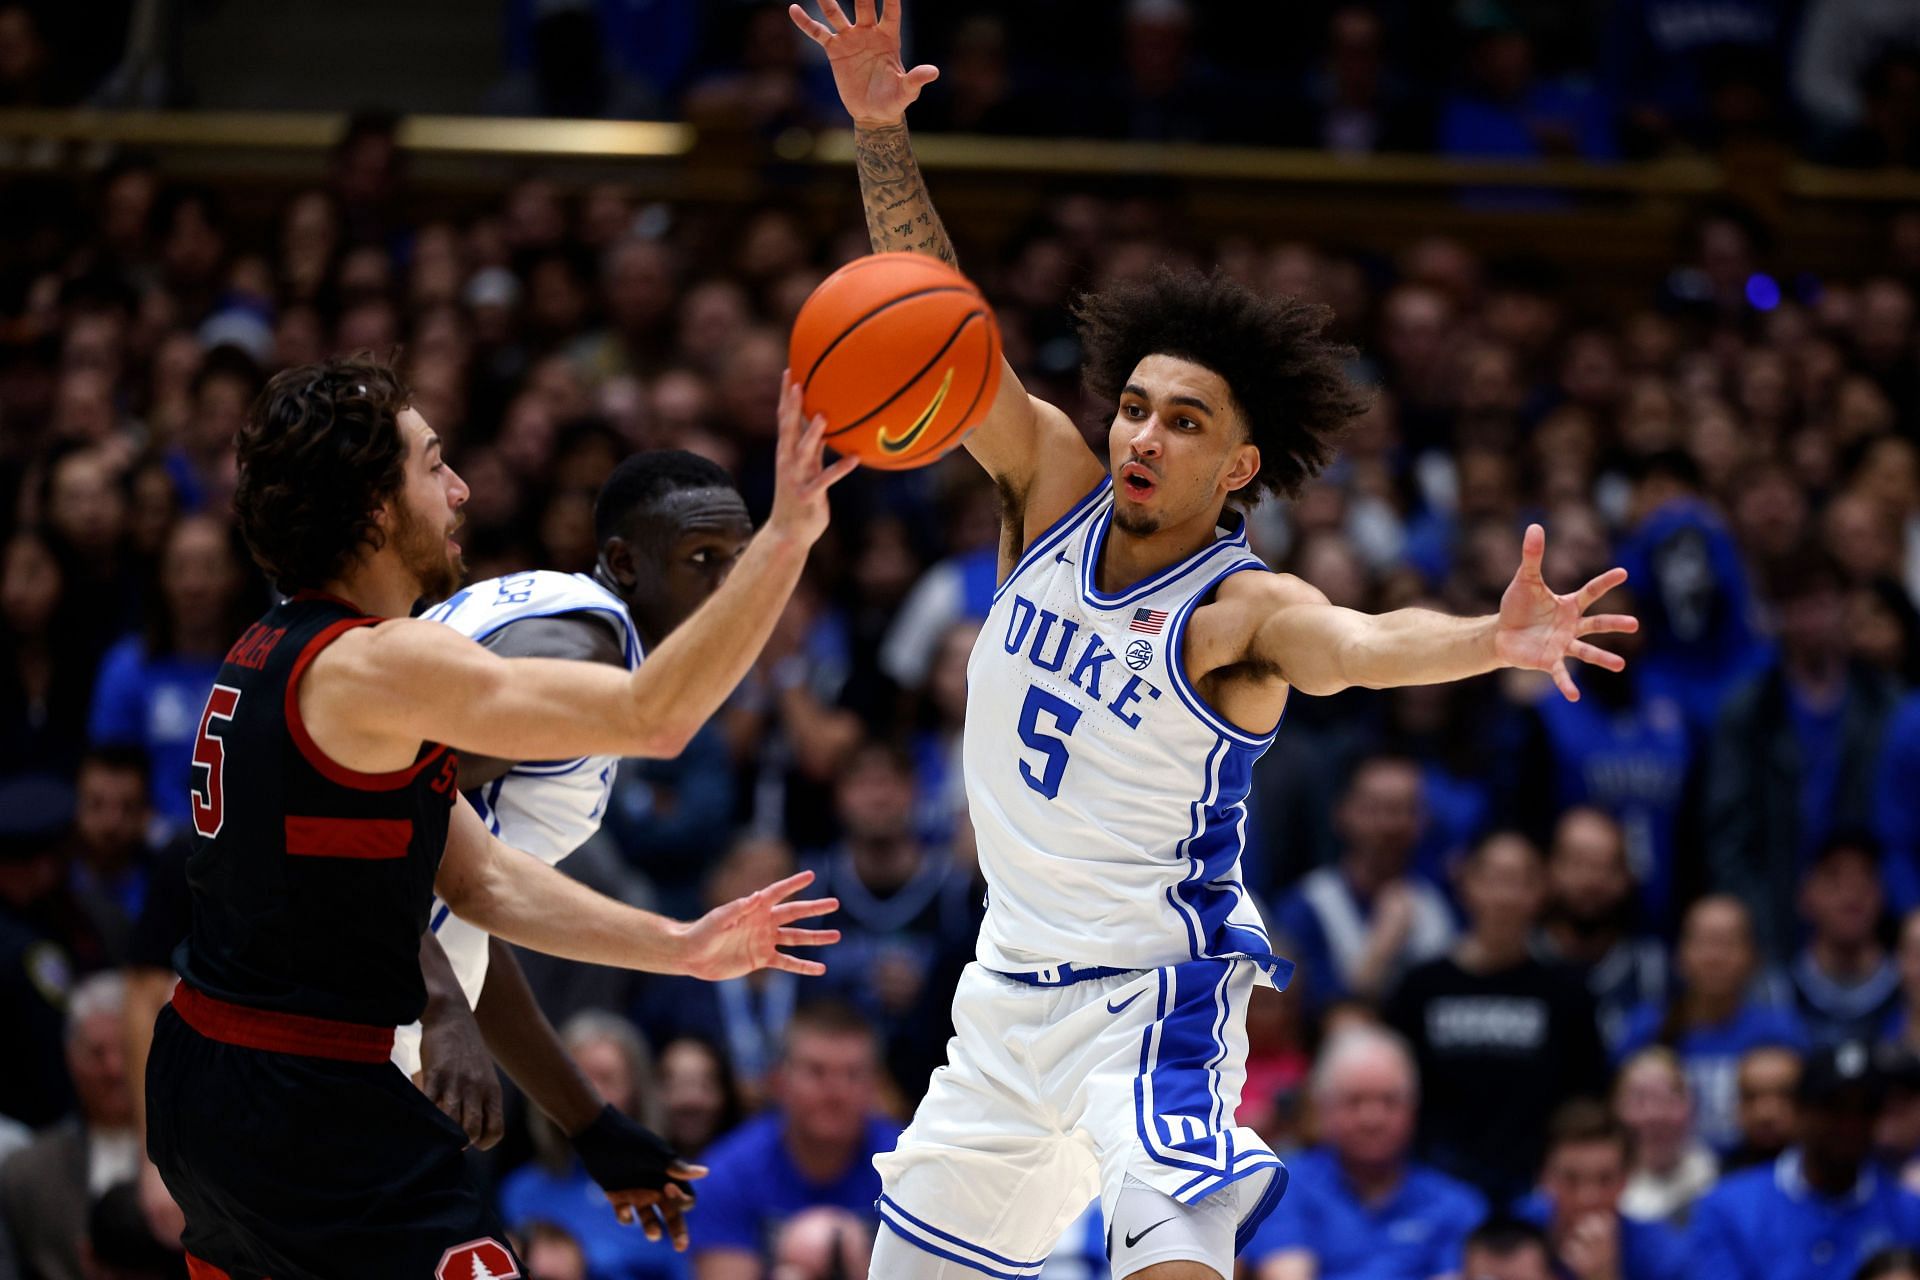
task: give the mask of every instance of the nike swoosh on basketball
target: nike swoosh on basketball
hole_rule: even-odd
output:
[[[1107,1005],[1110,1013],[1120,1013],[1144,995],[1146,991],[1142,990],[1135,993],[1117,1005],[1110,1000]]]
[[[938,412],[948,395],[954,379],[954,369],[949,367],[933,398],[911,426],[900,437],[894,437],[889,429],[883,426],[877,437],[881,449],[890,453],[897,453],[908,449],[923,434]]]
[[[1135,1248],[1139,1241],[1158,1227],[1173,1220],[1169,1218],[1155,1223],[1135,1234],[1128,1234],[1125,1238],[1125,1247],[1129,1249]]]

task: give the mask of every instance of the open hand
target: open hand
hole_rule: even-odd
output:
[[[918,98],[920,91],[940,74],[935,67],[923,63],[907,71],[901,61],[900,25],[902,0],[889,0],[884,17],[877,14],[877,0],[854,0],[855,21],[850,23],[836,0],[818,0],[825,23],[814,20],[800,4],[791,4],[788,13],[798,28],[826,51],[841,101],[858,126],[885,127],[900,123],[907,107]]]
[[[1504,665],[1550,672],[1558,689],[1570,701],[1578,701],[1580,695],[1568,672],[1565,660],[1572,658],[1616,672],[1624,670],[1624,658],[1585,641],[1582,637],[1603,633],[1630,633],[1638,630],[1638,620],[1628,615],[1586,615],[1586,610],[1607,593],[1627,580],[1627,570],[1617,567],[1599,575],[1571,595],[1555,594],[1544,582],[1541,569],[1546,535],[1540,524],[1529,525],[1524,536],[1522,562],[1501,600],[1494,652]]]
[[[825,964],[789,955],[778,948],[826,946],[840,940],[840,931],[789,927],[796,921],[830,914],[839,907],[835,898],[788,902],[789,897],[812,882],[815,873],[803,871],[709,912],[699,920],[685,926],[685,973],[708,982],[738,976],[767,967],[812,977],[825,973]]]
[[[828,490],[858,465],[857,457],[845,456],[829,467],[824,464],[826,418],[818,414],[810,421],[803,420],[801,388],[789,373],[785,379],[779,407],[775,494],[767,526],[812,545],[826,529],[829,518]]]

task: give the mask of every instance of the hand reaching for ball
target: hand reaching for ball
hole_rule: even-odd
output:
[[[824,463],[826,424],[824,415],[816,415],[809,421],[803,417],[801,388],[789,372],[783,375],[783,389],[779,406],[775,493],[767,529],[809,545],[823,534],[829,521],[828,490],[858,466],[859,459],[845,456],[829,466]]]

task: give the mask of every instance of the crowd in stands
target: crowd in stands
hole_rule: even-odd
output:
[[[966,5],[910,4],[906,19],[910,56],[943,69],[914,117],[922,129],[1307,147],[1345,155],[1427,151],[1477,157],[1602,159],[1713,151],[1759,139],[1783,143],[1825,163],[1863,167],[1920,163],[1920,11],[1893,0],[1306,0],[1275,6],[1171,0],[980,0]],[[498,8],[503,67],[469,110],[502,115],[627,119],[684,118],[715,129],[764,133],[845,124],[822,55],[796,33],[776,0],[508,0]],[[188,31],[156,40],[157,17],[128,0],[98,0],[82,9],[41,0],[0,3],[0,105],[192,105],[191,73],[164,65],[166,48],[186,45]],[[174,24],[190,22],[191,6],[179,5]]]
[[[1575,1276],[1591,1280],[1906,1277],[1920,1228],[1920,211],[1892,215],[1879,273],[1771,291],[1765,228],[1736,206],[1703,205],[1686,248],[1639,308],[1598,315],[1547,265],[1486,259],[1441,236],[1387,258],[1296,243],[1192,243],[1171,206],[1063,196],[1002,255],[971,258],[1029,389],[1070,409],[1098,442],[1106,412],[1079,392],[1071,296],[1170,263],[1329,303],[1373,404],[1324,478],[1250,519],[1259,553],[1351,607],[1489,611],[1515,568],[1526,521],[1548,526],[1547,581],[1568,589],[1618,560],[1633,576],[1606,609],[1640,615],[1625,674],[1579,669],[1580,702],[1512,672],[1446,687],[1296,698],[1253,783],[1245,874],[1299,972],[1253,1005],[1243,1118],[1290,1155],[1292,1191],[1246,1252],[1256,1280]],[[818,226],[777,208],[693,220],[611,184],[570,191],[531,177],[459,221],[409,221],[392,136],[374,123],[349,134],[324,185],[287,201],[268,227],[230,221],[219,198],[131,158],[59,201],[10,201],[0,273],[0,1017],[0,1278],[178,1275],[139,1145],[142,1026],[166,994],[183,882],[178,855],[199,712],[225,649],[270,597],[232,528],[233,433],[267,374],[342,349],[393,353],[466,482],[470,575],[592,568],[595,488],[630,450],[682,447],[722,462],[763,517],[787,324],[822,274],[866,247],[849,189],[846,223]],[[835,521],[753,675],[679,760],[622,765],[603,831],[565,865],[601,889],[685,917],[807,865],[843,903],[828,978],[651,979],[529,959],[539,997],[601,1092],[709,1166],[684,1258],[617,1225],[563,1141],[524,1114],[483,1162],[539,1280],[813,1280],[864,1275],[878,1184],[872,1169],[942,1058],[950,993],[970,953],[981,901],[958,767],[967,657],[991,591],[996,500],[977,467],[961,454],[921,472],[857,474],[835,490]],[[1088,1218],[1061,1247],[1047,1280],[1104,1276],[1100,1223]]]

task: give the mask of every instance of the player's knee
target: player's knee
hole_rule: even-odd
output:
[[[1140,1270],[1132,1272],[1117,1280],[1224,1280],[1220,1273],[1203,1263],[1187,1261],[1172,1261],[1152,1264]]]

